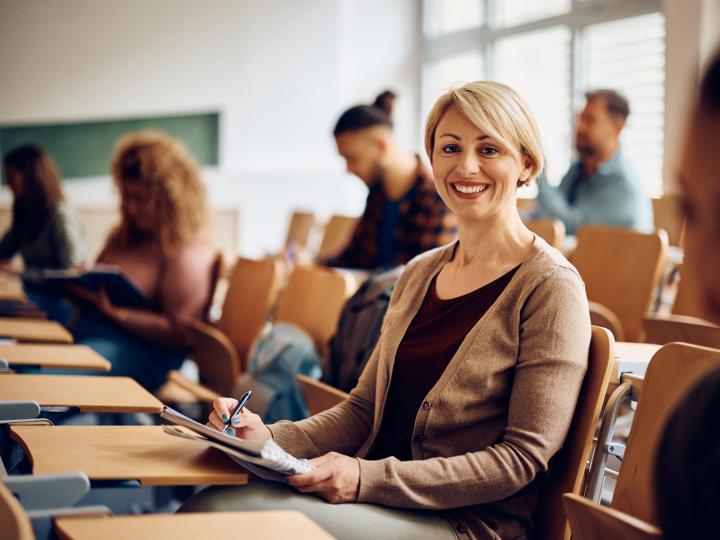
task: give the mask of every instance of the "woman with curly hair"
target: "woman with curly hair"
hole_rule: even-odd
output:
[[[187,318],[201,318],[212,291],[212,273],[216,252],[207,239],[208,214],[205,188],[201,180],[199,168],[180,141],[158,132],[145,131],[128,135],[118,142],[111,164],[112,176],[119,191],[121,221],[110,234],[96,262],[118,266],[124,274],[148,298],[148,307],[143,309],[114,305],[102,289],[98,294],[74,290],[93,305],[92,311],[84,310],[74,326],[75,342],[88,345],[112,362],[111,375],[131,376],[151,391],[156,390],[165,380],[167,372],[180,366],[189,342],[180,322]]]

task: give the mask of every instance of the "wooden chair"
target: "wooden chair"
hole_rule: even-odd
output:
[[[0,482],[0,522],[2,525],[2,538],[8,540],[34,540],[35,536],[29,518],[19,502],[1,480]]]
[[[345,400],[349,394],[322,382],[303,375],[298,375],[297,380],[303,393],[309,412],[311,416],[323,411],[331,408]]]
[[[645,375],[627,445],[611,505],[615,509],[657,526],[654,501],[653,476],[657,448],[664,428],[671,413],[679,402],[698,381],[710,371],[720,367],[720,351],[713,349],[681,343],[671,343],[661,348],[652,359]]]
[[[350,295],[353,285],[344,275],[324,267],[306,267],[298,266],[292,272],[278,302],[275,317],[275,321],[294,324],[305,331],[312,338],[321,357],[325,358],[329,341],[336,329],[342,307]]]
[[[292,214],[286,236],[285,245],[287,247],[293,242],[299,247],[306,247],[311,233],[315,225],[315,215],[312,213],[296,211]]]
[[[562,221],[555,219],[531,219],[524,222],[528,229],[542,238],[549,244],[559,250],[563,251],[566,231],[564,223]]]
[[[673,342],[682,342],[720,349],[720,327],[700,318],[678,315],[661,315],[647,314],[643,321],[643,325],[645,332],[645,340],[649,343],[653,343],[662,345]]]
[[[577,268],[585,283],[589,300],[602,305],[614,313],[623,328],[624,340],[631,341],[642,341],[642,324],[643,317],[650,308],[654,292],[662,275],[667,247],[667,234],[663,231],[647,234],[640,233],[625,229],[595,225],[586,225],[579,229],[577,235],[577,246],[571,257],[571,261]]]
[[[624,540],[658,540],[662,538],[661,530],[657,527],[644,521],[617,510],[600,505],[576,494],[569,494],[563,495],[563,505],[571,527],[573,540],[603,540],[607,539]]]
[[[681,235],[683,227],[684,219],[682,208],[682,196],[678,194],[665,194],[661,197],[652,199],[652,203],[654,219],[654,224],[656,229],[662,229],[666,231],[668,235],[669,245],[674,246],[680,246]]]
[[[704,307],[702,304],[702,295],[703,293],[697,283],[683,271],[682,266],[678,267],[679,275],[679,279],[677,286],[676,293],[671,312],[674,315],[681,315],[702,318],[704,317]]]
[[[281,273],[279,263],[273,259],[256,260],[238,259],[234,267],[223,305],[222,315],[216,324],[194,320],[183,321],[193,340],[193,359],[198,365],[201,386],[187,380],[177,372],[172,372],[169,377],[173,384],[185,389],[183,402],[198,400],[211,401],[218,395],[229,395],[236,376],[247,369],[247,355],[252,344],[268,321],[268,316],[277,296]],[[158,395],[163,400],[167,400],[166,389]]]
[[[341,252],[348,244],[356,227],[359,220],[358,218],[339,215],[333,215],[325,226],[323,238],[317,255],[321,259],[334,256]]]
[[[594,434],[614,365],[613,339],[608,329],[593,326],[588,361],[588,369],[584,379],[571,425],[565,442],[562,448],[551,461],[548,475],[544,482],[535,521],[538,539],[547,540],[570,539],[569,531],[562,504],[562,495],[567,492],[581,494],[586,465],[590,452]]]

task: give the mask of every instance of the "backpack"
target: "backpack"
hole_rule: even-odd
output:
[[[294,325],[283,323],[276,323],[257,341],[249,357],[249,372],[238,377],[232,394],[237,397],[249,389],[253,390],[253,396],[247,407],[262,417],[265,423],[271,423],[281,420],[299,420],[308,417],[308,410],[301,390],[296,381],[296,375],[301,374],[317,379],[320,377],[321,365],[312,339],[302,330]]]
[[[388,307],[393,288],[404,267],[398,267],[370,276],[346,303],[341,312],[336,333],[330,343],[328,364],[322,379],[323,382],[347,392],[353,389],[374,349],[380,334],[383,319]]]

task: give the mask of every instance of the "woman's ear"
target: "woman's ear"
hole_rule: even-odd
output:
[[[528,185],[530,176],[531,176],[534,166],[534,162],[532,158],[528,155],[523,154],[523,165],[524,167],[518,180],[518,186],[523,186]]]

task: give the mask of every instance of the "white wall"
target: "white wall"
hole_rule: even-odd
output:
[[[416,146],[419,68],[417,50],[420,4],[419,0],[302,0],[211,0],[200,2],[193,0],[65,0],[58,2],[39,0],[0,0],[0,123],[104,119],[213,110],[221,110],[221,161],[219,169],[206,172],[212,202],[219,206],[240,206],[243,214],[241,251],[253,255],[280,248],[290,210],[297,208],[311,209],[325,216],[333,212],[357,214],[363,209],[365,190],[359,181],[345,174],[329,133],[339,113],[352,104],[371,101],[376,93],[388,86],[398,91],[396,122],[398,138],[410,148]],[[115,199],[107,178],[69,182],[66,189],[72,201],[103,204]]]

